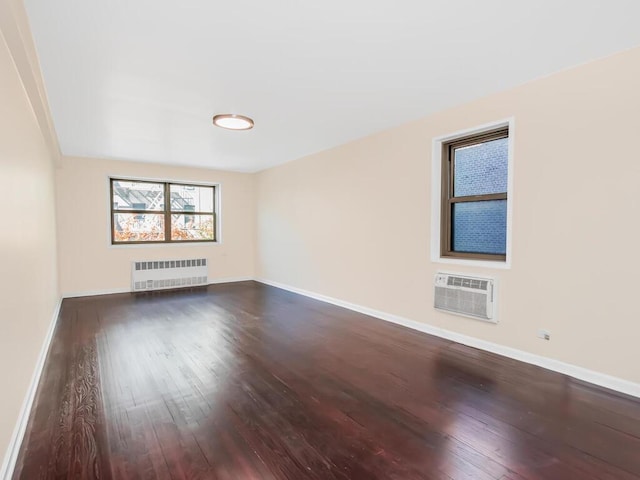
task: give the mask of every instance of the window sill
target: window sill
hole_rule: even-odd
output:
[[[480,260],[463,259],[455,258],[437,257],[439,258],[432,258],[431,261],[432,263],[441,264],[448,264],[482,268],[486,268],[499,269],[506,270],[511,268],[510,260],[504,261]]]
[[[177,242],[165,243],[160,242],[158,243],[148,243],[126,244],[113,244],[109,243],[107,247],[116,249],[125,248],[152,248],[167,247],[171,248],[176,247],[208,247],[220,245],[223,242],[219,241],[214,241],[208,242],[193,242],[175,243]]]

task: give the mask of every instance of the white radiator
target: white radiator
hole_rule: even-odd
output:
[[[488,278],[481,278],[441,273],[435,275],[434,307],[439,310],[491,322],[498,323],[494,316],[496,295],[495,280]]]
[[[200,259],[164,260],[144,261],[136,261],[132,262],[132,291],[143,291],[178,288],[182,287],[204,285],[208,285],[208,278],[207,259],[202,258]]]

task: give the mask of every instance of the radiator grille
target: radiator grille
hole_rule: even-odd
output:
[[[207,259],[203,258],[204,259],[190,259],[176,260],[154,261],[139,261],[135,262],[135,270],[139,271],[142,270],[167,269],[207,266]]]
[[[204,285],[208,284],[208,278],[207,259],[203,258],[197,259],[162,260],[142,261],[135,261],[132,265],[132,291],[144,291]]]
[[[176,278],[170,279],[156,280],[136,281],[134,287],[134,291],[147,290],[154,290],[168,288],[177,288],[181,287],[203,285],[207,283],[207,276],[201,277]]]

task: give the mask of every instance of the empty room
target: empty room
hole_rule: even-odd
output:
[[[623,480],[640,479],[640,156],[633,151],[640,125],[640,3],[634,0],[537,1],[471,0],[282,2],[198,0],[168,1],[0,0],[0,176],[3,192],[0,244],[0,480],[79,479],[246,480]]]

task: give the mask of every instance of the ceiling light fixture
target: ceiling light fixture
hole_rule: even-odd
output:
[[[213,117],[213,124],[219,127],[232,130],[248,130],[254,127],[254,121],[250,118],[246,116],[234,114],[218,114]]]

